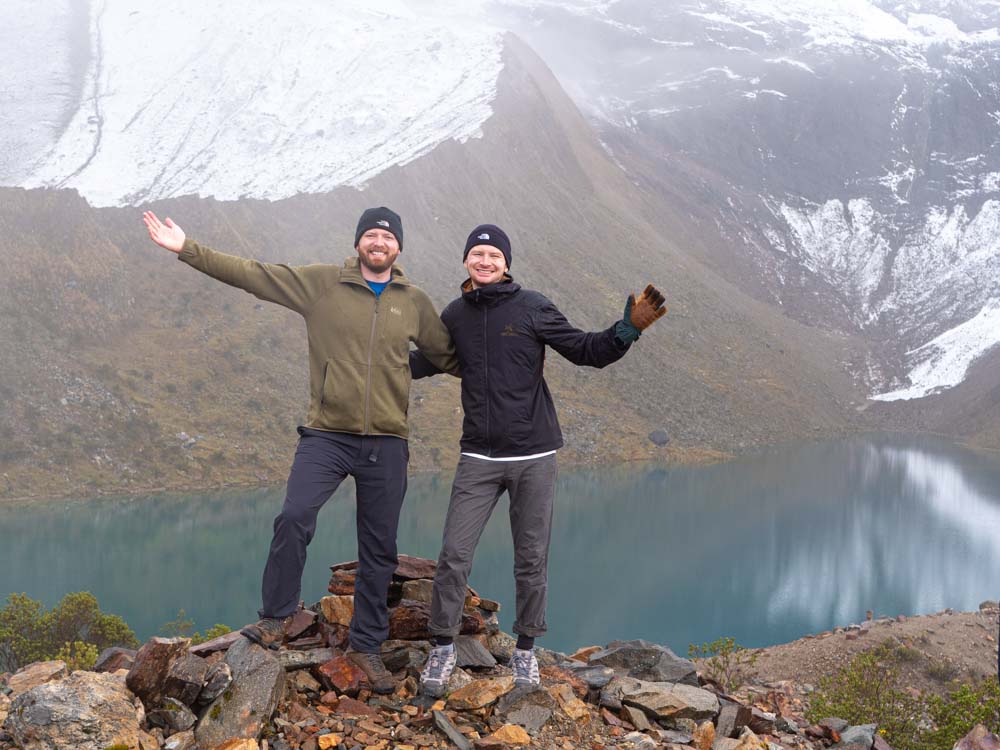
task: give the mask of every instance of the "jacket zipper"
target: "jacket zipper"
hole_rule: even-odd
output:
[[[380,295],[375,297],[375,301],[369,342],[367,367],[367,382],[365,396],[364,421],[363,433],[368,434],[370,429],[369,422],[369,414],[370,398],[372,382],[372,366],[374,339],[375,335],[379,304],[381,297]]]
[[[485,390],[484,398],[485,406],[485,414],[487,445],[487,455],[492,456],[492,446],[490,426],[490,403],[488,349],[488,306],[483,305],[483,335],[484,376]],[[479,293],[477,289],[477,302],[479,297]]]

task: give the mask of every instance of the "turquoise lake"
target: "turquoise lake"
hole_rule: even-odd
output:
[[[919,614],[947,608],[974,610],[982,600],[1000,598],[1000,460],[932,439],[880,435],[778,449],[718,465],[698,468],[653,468],[641,465],[589,470],[565,468],[560,475],[549,572],[549,634],[538,644],[561,650],[618,639],[645,638],[686,654],[688,644],[732,635],[744,646],[770,645],[863,619],[868,608],[878,615]],[[283,487],[196,494],[33,502],[29,507],[0,506],[0,537],[5,555],[0,570],[0,596],[22,591],[51,607],[67,592],[89,590],[97,596],[103,610],[121,615],[144,640],[183,608],[199,630],[220,622],[235,627],[257,618],[260,576],[269,544],[271,523],[283,500]],[[322,510],[302,589],[308,604],[325,595],[330,564],[355,558],[353,485],[348,481]],[[451,475],[412,476],[399,530],[399,552],[436,558]],[[512,551],[504,497],[483,536],[470,582],[481,595],[501,601],[501,625],[509,631],[513,616]]]

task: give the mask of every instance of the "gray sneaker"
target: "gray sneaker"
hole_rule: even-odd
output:
[[[515,648],[514,652],[511,658],[510,665],[513,672],[515,687],[521,687],[536,686],[540,684],[539,666],[533,649],[524,650]]]
[[[432,648],[420,677],[420,686],[422,694],[432,697],[439,697],[444,694],[457,663],[456,650],[453,643],[448,645]]]

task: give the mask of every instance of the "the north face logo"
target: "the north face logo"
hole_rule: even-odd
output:
[[[503,336],[513,336],[517,335],[511,323],[507,323],[500,335]]]
[[[483,233],[478,236],[478,239],[483,240],[489,240],[491,236],[487,233]]]
[[[390,226],[389,222],[385,220],[378,220],[376,223],[380,226],[384,227],[389,228]]]

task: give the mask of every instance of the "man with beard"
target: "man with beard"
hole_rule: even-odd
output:
[[[277,650],[284,639],[284,624],[298,607],[307,546],[315,533],[317,513],[348,474],[355,478],[358,560],[353,617],[350,625],[348,658],[366,673],[375,693],[391,693],[395,686],[378,653],[388,634],[387,590],[397,562],[396,536],[400,511],[407,484],[407,412],[410,380],[407,356],[412,341],[442,370],[455,372],[454,348],[427,294],[412,284],[394,263],[402,249],[403,233],[400,216],[386,207],[364,210],[355,232],[356,257],[348,258],[342,265],[318,264],[303,266],[264,263],[220,253],[187,239],[182,229],[167,218],[163,224],[151,211],[143,215],[151,240],[177,254],[179,259],[209,276],[295,311],[305,318],[309,345],[311,402],[290,473],[284,505],[274,522],[273,537],[263,575],[260,621],[240,631],[253,642]]]
[[[585,332],[573,327],[549,299],[537,292],[521,288],[510,276],[511,246],[507,234],[494,224],[476,226],[465,243],[463,262],[469,277],[462,285],[462,295],[447,306],[441,316],[454,340],[462,379],[463,430],[460,458],[453,485],[433,587],[430,630],[436,640],[421,675],[421,692],[436,697],[444,694],[457,661],[453,639],[459,633],[468,578],[476,545],[500,497],[507,491],[515,560],[516,608],[513,630],[518,636],[511,664],[517,686],[539,685],[539,672],[533,641],[546,632],[547,567],[556,481],[556,451],[563,443],[554,405],[542,372],[547,345],[574,364],[603,368],[621,358],[645,329],[666,313],[663,296],[650,284],[638,298],[629,295],[623,318],[602,332]],[[411,369],[415,379],[439,372],[431,357],[411,353]]]

